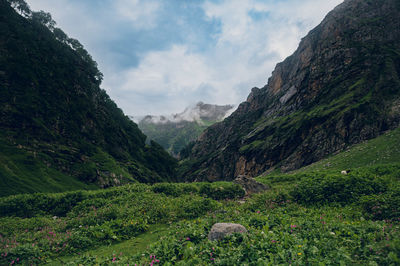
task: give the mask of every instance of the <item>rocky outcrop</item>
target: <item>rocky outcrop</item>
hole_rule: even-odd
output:
[[[258,182],[252,178],[248,177],[244,175],[239,175],[241,176],[236,177],[234,181],[233,182],[242,186],[245,191],[246,195],[258,193],[262,192],[269,189],[270,188],[266,185],[259,182]]]
[[[375,1],[355,0],[346,0],[327,15],[325,19],[302,40],[294,54],[277,65],[267,85],[262,88],[253,88],[247,100],[241,104],[233,114],[222,122],[208,128],[191,148],[182,167],[182,178],[188,180],[233,180],[236,175],[257,176],[274,167],[279,167],[284,171],[296,169],[319,160],[350,145],[376,137],[385,131],[397,127],[400,120],[399,102],[400,87],[400,3],[395,0],[379,0]]]
[[[229,223],[217,223],[212,226],[212,227],[208,235],[208,239],[212,241],[216,240],[220,240],[234,233],[246,233],[247,231],[245,227],[239,224]]]

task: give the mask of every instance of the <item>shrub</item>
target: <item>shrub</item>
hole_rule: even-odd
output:
[[[370,196],[365,196],[360,199],[360,203],[363,208],[364,212],[368,214],[372,219],[377,220],[393,220],[400,221],[400,187],[398,186],[391,189],[387,192],[382,194]]]
[[[189,184],[175,183],[158,183],[153,185],[152,188],[153,192],[158,193],[162,193],[168,196],[178,197],[182,195],[189,194],[199,194],[216,200],[231,199],[243,197],[245,193],[240,185],[229,182],[225,182],[205,183],[193,183]]]
[[[31,217],[49,214],[52,215],[63,216],[74,206],[88,197],[88,192],[77,191],[73,192],[54,194],[47,194],[41,193],[16,195],[0,199],[0,217],[8,216],[27,217]]]
[[[331,203],[335,202],[345,204],[357,201],[361,196],[381,193],[387,189],[387,184],[383,179],[374,177],[370,175],[366,174],[362,176],[353,174],[348,175],[322,175],[303,178],[296,187],[290,193],[293,198],[300,203],[311,204]]]
[[[229,182],[217,182],[213,183],[200,183],[200,189],[199,191],[200,195],[206,196],[216,200],[229,199],[241,198],[245,195],[245,191],[243,189],[240,185]]]
[[[182,194],[183,194],[184,191],[177,186],[176,184],[168,183],[156,183],[158,184],[154,184],[152,187],[153,192],[158,193],[162,193],[169,196],[173,196],[176,197]]]

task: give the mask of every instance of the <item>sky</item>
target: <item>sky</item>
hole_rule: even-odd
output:
[[[101,86],[127,115],[141,116],[180,113],[188,106],[201,101],[214,104],[238,104],[245,101],[252,87],[263,87],[267,82],[276,64],[294,52],[302,37],[321,22],[325,15],[344,0],[166,0],[26,0],[32,10],[50,12],[59,27],[71,37],[79,40],[98,63],[100,71],[105,75]]]

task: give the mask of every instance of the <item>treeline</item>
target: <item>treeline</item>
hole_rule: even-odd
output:
[[[84,61],[88,63],[91,67],[98,85],[100,85],[103,79],[103,75],[98,69],[97,63],[87,51],[84,47],[77,39],[71,38],[61,29],[55,26],[58,24],[54,21],[50,13],[41,10],[36,12],[31,10],[29,5],[23,0],[7,0],[14,9],[22,16],[33,21],[33,22],[38,23],[48,28],[54,35],[57,40],[69,46],[79,54]]]

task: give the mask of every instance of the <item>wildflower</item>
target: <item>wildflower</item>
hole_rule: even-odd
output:
[[[300,252],[296,254],[299,255],[299,256],[303,254]]]
[[[188,237],[185,239],[188,241],[190,241],[190,238]]]

